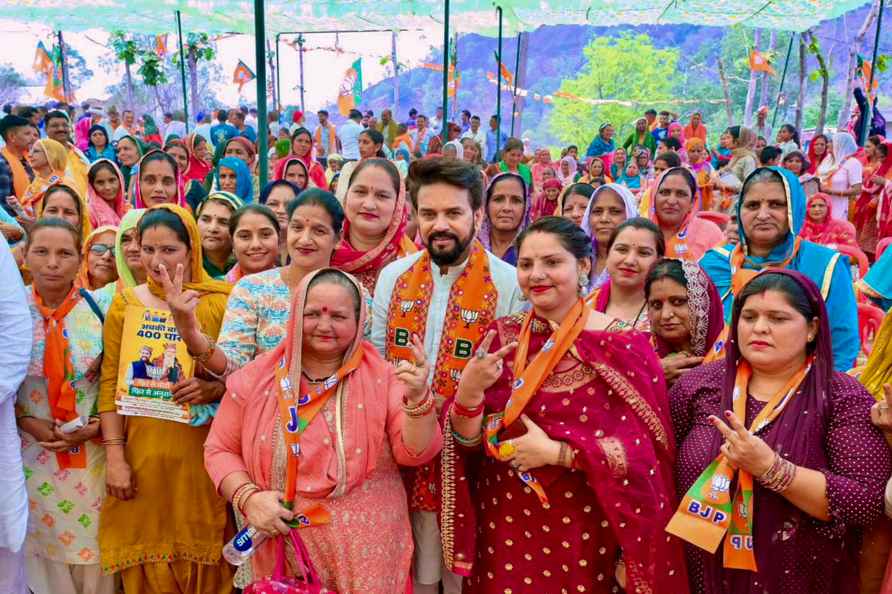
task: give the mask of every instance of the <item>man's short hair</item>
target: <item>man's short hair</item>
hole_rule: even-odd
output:
[[[781,156],[782,150],[775,146],[769,145],[761,149],[759,156],[760,163],[765,164],[773,161],[777,159]]]
[[[682,147],[681,142],[677,138],[671,137],[667,137],[662,141],[666,148],[672,150],[676,151],[680,151]]]
[[[654,161],[661,160],[667,164],[669,168],[680,167],[681,165],[681,160],[678,154],[673,152],[664,152],[658,154],[654,160]]]
[[[411,164],[406,181],[413,207],[418,208],[418,191],[425,186],[442,183],[468,191],[470,208],[475,212],[481,208],[483,200],[483,188],[482,177],[479,170],[471,164],[460,160],[440,157],[416,160]]]
[[[360,111],[355,109],[351,109],[349,113],[349,118],[352,119],[360,119],[363,117],[361,112]]]
[[[480,119],[479,115],[475,115],[477,114],[471,116],[471,120],[475,120],[480,121]]]
[[[469,110],[465,109],[466,110],[462,110],[461,114],[470,118],[471,117],[471,113]]]
[[[7,141],[9,136],[12,131],[18,128],[32,126],[30,120],[17,115],[8,115],[0,119],[0,137]]]
[[[65,111],[59,110],[54,110],[47,113],[44,119],[45,124],[49,124],[49,120],[56,119],[64,119],[70,123],[71,121],[70,117]]]
[[[645,111],[645,115],[650,115],[655,116],[657,115],[657,111],[654,109],[649,109]]]
[[[664,111],[660,111],[659,114],[661,116],[670,116],[670,112],[666,110],[662,110]]]
[[[317,111],[317,116],[322,115],[329,116],[329,112],[326,110],[322,109]]]

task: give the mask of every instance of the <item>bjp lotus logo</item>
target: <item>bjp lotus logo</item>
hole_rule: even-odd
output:
[[[405,314],[409,313],[414,308],[415,302],[412,300],[402,300],[400,303],[400,308],[402,313]]]
[[[462,309],[460,310],[461,319],[465,322],[467,328],[468,326],[477,322],[479,318],[480,312],[476,310]]]

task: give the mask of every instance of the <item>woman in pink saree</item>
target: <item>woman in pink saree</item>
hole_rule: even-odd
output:
[[[681,543],[663,531],[676,503],[673,481],[674,442],[669,421],[667,396],[659,362],[643,333],[617,332],[612,319],[590,309],[582,300],[581,290],[588,282],[592,241],[577,227],[565,219],[547,216],[532,224],[519,238],[518,281],[533,310],[499,319],[493,325],[463,372],[458,392],[449,410],[443,457],[442,527],[444,559],[451,570],[465,576],[463,594],[582,592],[606,594],[623,587],[627,592],[687,594],[688,587]]]
[[[247,523],[270,536],[289,534],[286,524],[300,513],[313,519],[299,531],[326,588],[343,593],[390,594],[405,592],[413,550],[406,496],[397,465],[413,466],[428,462],[440,451],[442,440],[427,382],[429,367],[416,337],[413,342],[415,362],[401,362],[395,371],[362,336],[366,313],[358,280],[340,271],[326,267],[307,276],[294,293],[286,339],[274,350],[262,355],[232,375],[206,444],[205,465],[217,489],[231,501],[240,527]],[[251,561],[240,567],[234,581],[238,588],[272,573],[276,555],[275,539],[262,543]],[[292,385],[301,388],[297,406],[289,406]],[[296,428],[279,414],[287,410],[300,420]],[[292,512],[282,502],[293,501]],[[288,540],[288,558],[294,552]]]

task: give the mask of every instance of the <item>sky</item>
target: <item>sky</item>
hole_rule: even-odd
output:
[[[364,88],[386,78],[386,68],[379,60],[391,53],[391,33],[353,34],[311,34],[306,36],[304,63],[306,109],[313,111],[336,100],[338,87],[345,72],[358,57],[362,58]],[[39,40],[49,42],[53,34],[51,29],[0,19],[0,35],[4,40],[5,51],[0,56],[0,63],[11,65],[28,80],[40,86],[32,100],[43,100],[42,87],[45,80],[36,78],[32,69],[35,48]],[[240,97],[237,85],[231,83],[233,72],[240,58],[255,72],[254,36],[235,35],[217,41],[217,62],[222,68],[223,82],[212,89],[225,104],[254,103],[256,99],[255,84],[246,85]],[[100,64],[100,57],[111,55],[111,49],[105,46],[108,42],[108,34],[100,30],[90,30],[85,32],[65,34],[65,42],[78,50],[94,73],[94,78],[75,91],[78,99],[107,97],[106,88],[123,77],[123,65],[116,72],[107,72]],[[400,32],[397,43],[398,60],[401,64],[412,66],[423,62],[433,43],[440,43],[437,31],[431,30]],[[299,76],[298,51],[285,44],[291,37],[282,36],[280,47],[281,89],[285,104],[299,104]],[[176,35],[168,36],[168,49],[176,50]],[[337,46],[342,52],[330,51]],[[184,34],[188,26],[184,22]]]

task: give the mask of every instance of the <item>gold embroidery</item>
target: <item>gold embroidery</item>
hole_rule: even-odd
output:
[[[443,559],[446,567],[450,569],[456,565],[454,558],[454,531],[455,503],[455,462],[456,458],[455,443],[452,433],[451,420],[451,414],[447,413],[444,425],[444,436],[441,459],[441,540]]]
[[[597,363],[594,367],[604,380],[632,409],[644,422],[654,436],[656,440],[664,449],[668,450],[669,444],[667,432],[658,416],[650,405],[632,386],[620,373],[603,363]]]
[[[587,365],[578,363],[567,370],[561,371],[556,370],[550,374],[542,384],[542,389],[551,392],[561,393],[578,389],[592,381],[595,377],[596,373],[594,369]],[[564,360],[574,360],[566,356]]]
[[[612,475],[617,478],[625,477],[628,473],[628,463],[625,450],[623,444],[619,439],[612,437],[608,437],[596,440],[605,455]]]

